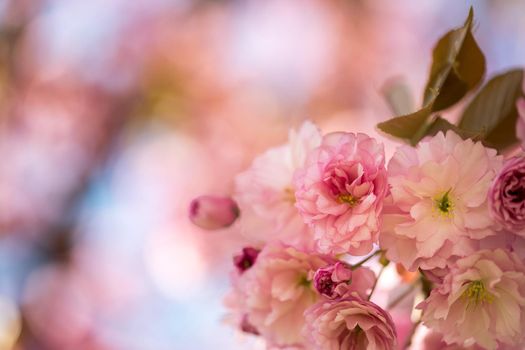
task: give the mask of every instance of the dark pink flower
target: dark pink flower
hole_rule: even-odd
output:
[[[494,180],[490,189],[489,196],[490,210],[492,217],[508,230],[525,237],[525,157],[515,157],[507,160],[499,173]]]
[[[189,217],[193,224],[201,228],[209,230],[214,230],[227,227],[233,224],[239,215],[239,210],[235,201],[229,197],[225,197],[205,195],[196,198],[191,202],[189,210]]]

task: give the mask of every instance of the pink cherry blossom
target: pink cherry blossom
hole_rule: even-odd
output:
[[[450,268],[450,272],[444,279],[442,284],[433,289],[429,297],[421,303],[417,307],[423,310],[422,319],[425,325],[443,334],[443,339],[446,343],[467,346],[476,344],[486,349],[508,348],[524,343],[525,327],[525,264],[514,254],[501,249],[495,250],[483,250],[464,258],[459,259]]]
[[[236,271],[233,277],[233,290],[225,301],[226,305],[236,317],[232,317],[241,325],[250,325],[249,330],[255,330],[262,335],[270,346],[304,346],[304,339],[301,334],[304,323],[303,313],[310,306],[323,297],[314,289],[312,281],[314,273],[319,269],[335,263],[335,259],[328,256],[308,253],[280,243],[275,243],[264,247],[253,266],[241,274]]]
[[[278,239],[286,243],[302,246],[311,240],[308,228],[304,223],[295,207],[295,189],[292,181],[294,172],[297,168],[302,167],[306,158],[306,154],[319,145],[321,137],[318,128],[310,122],[305,122],[297,131],[291,130],[286,144],[270,149],[255,159],[249,169],[237,175],[235,179],[235,198],[238,203],[242,214],[240,218],[241,229],[244,235],[256,243],[266,243]]]
[[[374,303],[367,301],[355,296],[349,296],[343,299],[327,300],[322,300],[307,309],[305,313],[306,324],[304,334],[308,339],[310,347],[315,350],[344,350],[348,349],[355,350],[365,349],[372,350],[391,350],[396,348],[396,330],[390,315]]]
[[[525,237],[525,157],[514,157],[507,160],[499,173],[494,180],[489,193],[490,212],[493,218],[501,224],[505,229]]]
[[[383,200],[388,191],[383,146],[375,140],[364,134],[358,134],[338,132],[329,134],[323,137],[321,145],[309,154],[305,166],[297,171],[294,177],[295,193],[297,201],[296,205],[305,221],[314,228],[317,245],[320,252],[333,254],[346,253],[357,255],[364,255],[370,252],[377,240],[380,227],[380,216],[383,205]]]
[[[387,250],[387,257],[392,261],[402,263],[408,270],[444,268],[455,259],[475,252],[477,241],[495,233],[495,224],[489,214],[487,196],[492,181],[501,167],[502,160],[495,150],[484,147],[481,143],[462,139],[451,130],[445,135],[441,132],[428,140],[421,142],[416,149],[409,146],[401,146],[390,161],[388,167],[391,195],[385,203],[383,231],[380,238],[380,245]]]
[[[195,225],[208,230],[214,230],[227,227],[233,224],[239,215],[239,210],[236,203],[229,197],[225,197],[205,195],[193,200],[190,205],[189,214],[189,218]]]

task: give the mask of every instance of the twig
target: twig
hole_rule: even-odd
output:
[[[367,300],[370,300],[374,292],[378,282],[386,266],[384,265],[382,265],[381,269],[380,269],[372,287]]]
[[[400,302],[405,298],[412,293],[412,292],[420,283],[419,278],[418,280],[411,284],[407,290],[401,294],[395,299],[387,305],[387,309],[389,309],[389,310],[395,307]]]
[[[375,256],[383,252],[382,250],[378,250],[376,251],[364,259],[357,263],[353,265],[352,266],[352,270],[354,270],[358,268]]]
[[[402,349],[406,349],[411,346],[413,338],[414,335],[417,328],[421,322],[421,319],[418,320],[418,321],[414,323],[410,332],[407,337],[403,346]]]

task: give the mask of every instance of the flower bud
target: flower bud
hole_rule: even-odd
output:
[[[330,298],[337,297],[336,288],[339,284],[346,283],[351,280],[352,276],[352,272],[349,266],[342,262],[338,262],[333,265],[331,265],[325,268],[321,268],[317,270],[314,276],[314,287],[320,294]]]
[[[256,249],[252,247],[244,247],[241,254],[235,256],[233,260],[235,265],[240,273],[242,273],[252,267],[254,264],[260,251],[260,250]]]
[[[189,217],[193,224],[201,228],[208,230],[214,230],[227,227],[233,224],[239,215],[239,210],[235,201],[229,197],[224,197],[204,195],[196,198],[191,202],[189,212]]]

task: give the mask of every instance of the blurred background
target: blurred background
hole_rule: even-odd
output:
[[[0,0],[0,350],[145,350],[254,349],[263,346],[254,339],[247,339],[225,324],[222,300],[228,288],[232,256],[244,245],[237,228],[207,233],[191,225],[187,216],[190,199],[202,194],[230,195],[235,174],[246,168],[257,153],[286,140],[287,130],[309,117],[324,130],[366,131],[379,138],[373,125],[392,116],[381,94],[388,79],[403,79],[414,94],[414,103],[419,105],[434,43],[445,32],[464,23],[470,1],[294,0]],[[519,1],[473,0],[476,15],[475,36],[486,55],[489,74],[525,64],[525,1]],[[394,144],[387,140],[389,153]]]

